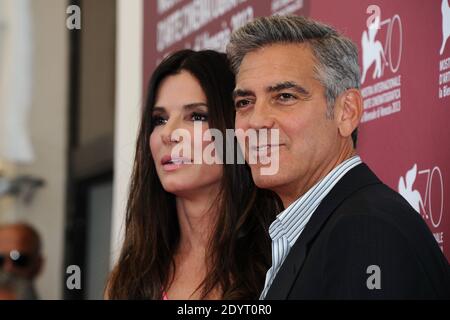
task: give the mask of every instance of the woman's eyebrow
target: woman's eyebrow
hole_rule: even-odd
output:
[[[206,108],[208,107],[206,103],[202,102],[194,102],[196,103],[192,103],[186,104],[182,107],[186,110],[196,109],[198,107],[206,107]]]
[[[188,111],[200,107],[206,107],[207,109],[207,104],[203,102],[197,102],[193,103],[190,103],[183,105],[183,109]],[[165,113],[166,111],[165,107],[161,106],[155,106],[153,109],[153,113]]]
[[[152,111],[152,113],[165,113],[166,111],[164,107],[159,106],[155,106]]]

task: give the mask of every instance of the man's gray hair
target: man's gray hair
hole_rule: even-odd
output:
[[[360,87],[360,70],[358,62],[358,49],[352,41],[339,33],[333,28],[327,25],[304,17],[291,15],[283,16],[260,17],[248,23],[233,33],[227,48],[227,53],[234,71],[237,74],[245,55],[264,47],[274,44],[305,44],[309,45],[317,62],[315,69],[316,78],[324,86],[328,109],[327,116],[333,118],[333,108],[337,97],[347,89]],[[353,141],[356,142],[356,133]]]

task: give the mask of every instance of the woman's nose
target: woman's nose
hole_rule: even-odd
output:
[[[176,130],[181,128],[180,127],[176,120],[171,121],[170,119],[164,126],[164,128],[161,133],[161,138],[163,142],[163,143],[167,144],[178,143],[180,139],[176,133]]]

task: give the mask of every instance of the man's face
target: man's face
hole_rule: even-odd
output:
[[[261,175],[260,164],[250,164],[254,181],[258,187],[270,189],[278,193],[280,197],[289,196],[296,198],[305,186],[310,187],[316,183],[339,153],[341,140],[339,136],[337,122],[332,119],[327,118],[327,105],[324,86],[315,78],[314,68],[316,63],[310,48],[306,45],[286,44],[276,44],[259,49],[246,55],[243,60],[236,78],[236,89],[234,93],[236,112],[236,129],[248,130],[249,129],[279,129],[279,146],[273,145],[279,149],[279,171],[273,175]],[[244,151],[248,162],[249,149],[246,143]]]
[[[19,276],[29,279],[33,278],[38,274],[41,263],[41,257],[36,253],[35,244],[31,235],[21,228],[17,227],[5,227],[0,229],[0,254],[2,261],[2,266],[0,267],[3,271],[12,273]]]

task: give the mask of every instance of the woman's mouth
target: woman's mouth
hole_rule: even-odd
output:
[[[169,171],[167,172],[173,171],[177,169],[186,164],[192,164],[192,160],[188,158],[182,157],[173,157],[166,155],[168,156],[164,156],[161,160],[161,163],[163,167],[164,171]]]

